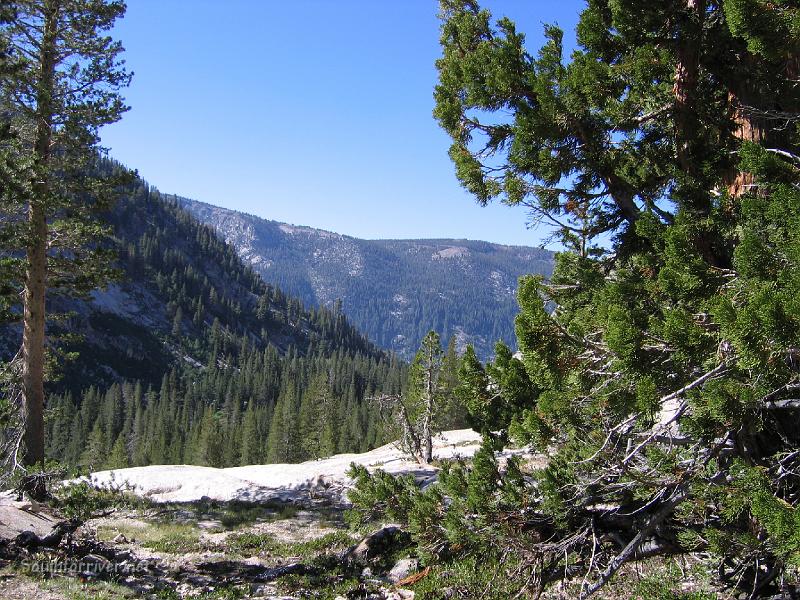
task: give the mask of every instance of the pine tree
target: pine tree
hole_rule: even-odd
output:
[[[225,466],[236,466],[240,464],[243,433],[240,402],[234,402],[230,412],[227,416],[224,438],[225,448],[223,462]]]
[[[218,467],[224,466],[224,429],[222,423],[222,415],[209,408],[204,411],[204,416],[199,425],[199,433],[194,458],[194,463],[207,466]]]
[[[472,466],[448,465],[438,483],[417,496],[401,511],[430,560],[499,560],[511,572],[534,572],[537,582],[518,582],[506,596],[540,594],[546,582],[565,577],[567,564],[582,583],[580,598],[596,593],[627,562],[647,553],[701,550],[714,555],[720,582],[750,597],[778,595],[782,576],[796,585],[796,575],[785,567],[799,561],[800,479],[796,473],[798,436],[794,414],[798,385],[800,247],[797,65],[800,47],[800,12],[794,3],[729,0],[717,3],[589,0],[577,28],[577,49],[566,59],[559,28],[546,26],[547,44],[533,54],[510,19],[496,21],[473,0],[442,0],[442,44],[435,114],[453,141],[450,152],[460,182],[483,203],[496,199],[530,208],[536,222],[552,224],[563,245],[551,280],[528,276],[521,282],[516,327],[521,358],[500,346],[494,364],[483,366],[469,349],[462,362],[462,391],[472,422],[488,434]],[[548,452],[548,466],[525,473],[514,460],[501,473],[493,454],[510,437]],[[381,475],[358,474],[365,492],[399,491]],[[524,548],[515,558],[491,548]]]
[[[442,399],[442,406],[437,426],[443,430],[459,429],[467,426],[467,417],[466,410],[457,393],[459,382],[459,373],[460,361],[456,349],[456,341],[455,336],[450,336],[442,361],[440,380]]]
[[[439,335],[431,330],[424,338],[411,369],[407,396],[410,401],[405,405],[412,419],[417,421],[419,428],[421,459],[426,463],[430,463],[432,459],[432,439],[442,405],[442,398],[441,375],[443,356]]]
[[[177,338],[181,336],[183,317],[183,313],[182,309],[179,305],[175,311],[175,313],[173,320],[172,330],[171,332],[173,336]]]
[[[108,469],[120,469],[130,467],[130,462],[127,450],[127,441],[125,438],[124,434],[120,434],[114,443],[110,455],[104,467]]]
[[[101,426],[99,419],[95,424],[89,436],[84,450],[80,459],[80,465],[90,470],[97,470],[105,464],[110,450],[106,444],[106,435]]]
[[[295,384],[290,380],[282,390],[275,407],[270,425],[267,447],[267,462],[272,463],[289,462],[287,463],[298,462],[302,456],[302,449],[300,441],[299,418],[299,407]]]
[[[242,466],[254,464],[258,464],[263,461],[265,436],[263,436],[259,429],[258,417],[253,403],[250,401],[244,414],[242,429],[241,456],[240,462]]]
[[[10,206],[17,203],[17,198],[24,194],[26,174],[21,145],[20,132],[13,129],[10,120],[6,118],[5,100],[0,106],[4,116],[0,129],[0,202],[2,206]],[[24,259],[9,252],[9,241],[17,237],[18,233],[13,220],[4,218],[0,223],[0,246],[4,251],[0,263],[0,323],[7,323],[17,318],[12,309],[19,304],[19,292],[24,284],[20,276],[24,269]],[[13,6],[3,3],[0,7],[0,89],[7,89],[21,65],[11,53],[11,43],[7,28],[14,18]],[[8,407],[8,411],[13,411],[13,407]]]
[[[445,404],[443,383],[441,378],[444,352],[441,347],[439,334],[431,330],[423,339],[410,370],[408,386],[403,394],[382,394],[377,399],[380,409],[388,418],[387,423],[390,434],[399,433],[402,447],[421,463],[429,465],[433,456],[433,437],[441,424],[441,413]]]
[[[328,456],[333,453],[333,433],[330,423],[332,419],[334,404],[332,393],[328,381],[329,377],[327,373],[321,372],[314,377],[302,397],[299,414],[300,428],[300,438],[305,456],[304,458],[317,458]]]
[[[122,1],[70,0],[14,0],[4,4],[11,16],[2,26],[2,35],[18,67],[2,84],[0,103],[11,113],[11,128],[17,132],[18,157],[25,166],[24,178],[11,187],[4,181],[3,192],[13,190],[3,208],[16,218],[25,213],[28,224],[18,232],[19,247],[26,253],[23,304],[22,373],[25,461],[29,466],[44,461],[45,296],[48,288],[73,292],[87,291],[109,276],[108,260],[102,244],[95,243],[104,233],[92,216],[107,205],[115,182],[93,176],[100,126],[117,121],[126,109],[117,91],[131,80],[118,58],[123,47],[104,34],[126,10]]]

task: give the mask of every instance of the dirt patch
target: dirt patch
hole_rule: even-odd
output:
[[[43,589],[38,583],[22,575],[11,574],[9,575],[0,575],[0,598],[7,600],[65,600],[66,596]]]

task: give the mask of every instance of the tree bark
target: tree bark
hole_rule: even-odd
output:
[[[786,149],[788,140],[784,129],[792,130],[788,123],[781,123],[780,117],[774,116],[775,124],[781,125],[779,129],[770,126],[768,115],[771,109],[777,110],[775,103],[766,102],[757,89],[745,80],[736,80],[729,86],[728,97],[730,116],[734,126],[733,137],[742,142],[749,142]],[[737,198],[748,191],[755,183],[755,177],[750,173],[741,171],[734,166],[724,175],[723,182],[732,198]],[[785,58],[784,77],[789,81],[796,81],[800,72],[800,56],[791,53]],[[799,109],[796,95],[790,98],[780,98],[780,113],[796,114]],[[759,109],[764,112],[758,114]]]
[[[432,424],[434,405],[434,360],[435,360],[433,347],[428,347],[428,363],[426,367],[425,380],[425,412],[424,412],[422,433],[423,441],[423,459],[426,465],[432,461]]]
[[[757,105],[756,99],[745,83],[737,83],[737,89],[731,89],[728,93],[728,103],[731,116],[734,126],[733,136],[741,142],[750,142],[761,143],[766,141],[766,132],[763,121],[754,117],[748,110],[747,105]],[[723,178],[723,182],[732,198],[737,198],[749,190],[755,181],[752,174],[738,169],[734,166]]]
[[[696,116],[696,90],[698,82],[699,64],[706,4],[705,0],[686,0],[686,16],[679,36],[677,50],[677,61],[674,78],[673,91],[675,106],[674,124],[677,158],[679,166],[686,174],[695,174],[698,167],[692,141],[697,137],[699,129]]]
[[[37,93],[36,126],[36,138],[34,144],[35,167],[36,180],[33,185],[33,196],[29,202],[28,221],[27,265],[23,301],[22,383],[24,432],[23,437],[24,448],[23,463],[29,466],[44,463],[44,374],[45,352],[45,303],[47,280],[47,209],[49,190],[49,167],[52,138],[52,101],[54,88],[56,53],[56,36],[59,7],[59,0],[52,0],[44,3],[43,33],[39,56],[40,69]]]
[[[25,465],[32,465],[43,462],[44,458],[44,367],[46,260],[46,242],[47,228],[43,205],[38,202],[31,202],[29,213],[30,234],[31,238],[27,250],[27,268],[24,295],[22,388],[23,386],[24,452],[23,461]]]

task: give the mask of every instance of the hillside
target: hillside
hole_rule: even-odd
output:
[[[210,227],[201,224],[179,206],[174,197],[163,195],[138,178],[125,191],[107,218],[112,228],[112,244],[117,254],[119,278],[104,289],[93,291],[89,299],[51,297],[51,309],[69,316],[50,325],[50,337],[80,335],[80,340],[67,340],[63,352],[78,352],[78,362],[67,362],[62,374],[71,386],[80,380],[101,383],[133,378],[156,382],[173,367],[199,366],[236,352],[234,338],[246,337],[255,348],[273,345],[281,354],[292,348],[305,355],[311,347],[360,353],[377,358],[384,355],[341,316],[329,310],[306,310],[299,301],[273,285],[265,284]],[[9,330],[0,352],[10,356],[18,346],[18,332]],[[104,170],[116,168],[111,162],[103,166]]]
[[[484,359],[492,354],[494,343],[500,339],[514,346],[514,317],[518,311],[516,299],[517,280],[522,275],[531,273],[550,274],[553,266],[553,253],[538,248],[502,245],[470,240],[364,240],[308,227],[300,227],[272,221],[180,197],[180,203],[202,222],[215,228],[225,240],[237,248],[240,257],[267,281],[300,298],[308,306],[333,306],[337,299],[342,301],[343,311],[354,324],[379,346],[392,350],[405,357],[412,356],[425,333],[433,328],[447,339],[453,334],[460,349],[470,342]]]
[[[138,178],[126,189],[108,217],[119,276],[115,282],[83,299],[50,296],[50,311],[54,316],[47,331],[55,368],[48,386],[47,456],[66,463],[88,467],[142,465],[154,463],[187,463],[228,466],[268,461],[293,462],[339,451],[363,451],[384,441],[378,419],[364,399],[380,390],[400,388],[405,366],[374,346],[339,312],[325,308],[305,310],[301,301],[262,281],[210,227],[200,224],[171,197],[167,197]],[[0,353],[10,358],[19,346],[21,335],[18,324],[3,325]],[[323,422],[322,410],[337,417]],[[102,169],[118,168],[108,161]]]

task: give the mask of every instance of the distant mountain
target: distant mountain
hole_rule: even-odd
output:
[[[333,306],[339,299],[348,318],[374,342],[407,358],[413,355],[422,337],[433,328],[447,339],[453,334],[460,349],[470,342],[482,358],[491,357],[495,341],[500,339],[514,345],[514,317],[518,311],[515,295],[519,276],[531,273],[551,275],[554,255],[543,249],[466,240],[364,240],[313,228],[285,224],[180,197],[179,202],[202,222],[215,228],[225,240],[236,248],[240,257],[267,281],[300,298],[306,306]]]

